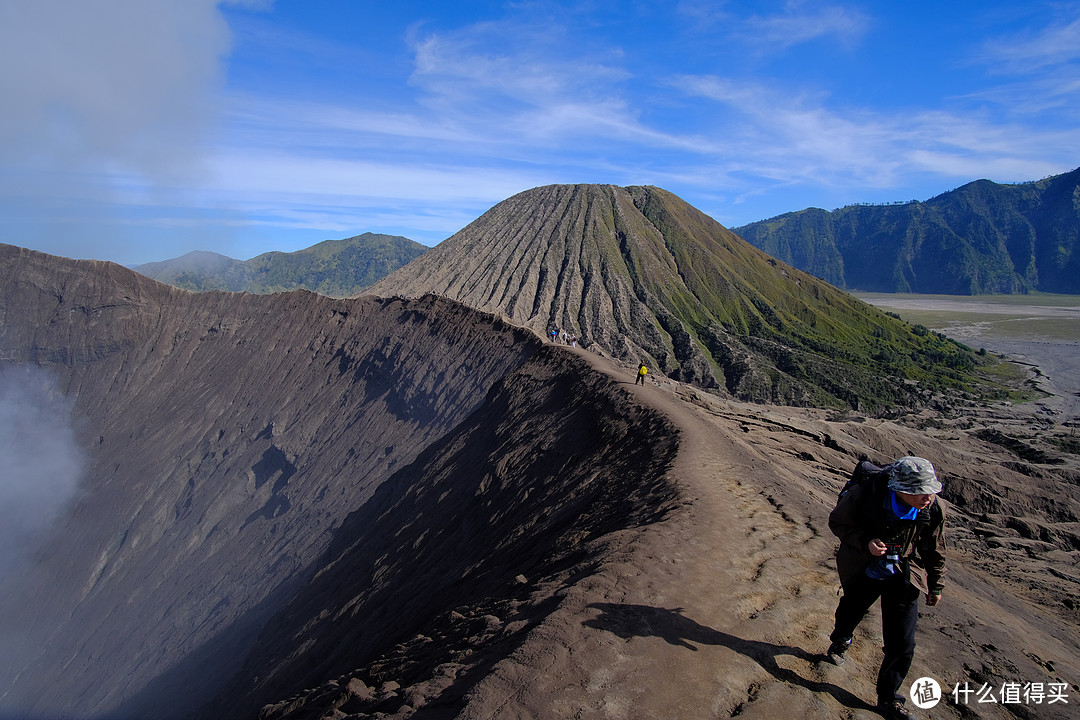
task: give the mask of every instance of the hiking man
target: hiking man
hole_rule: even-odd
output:
[[[647,373],[647,369],[646,365],[642,364],[639,367],[635,381],[635,386],[639,383],[643,386],[645,385],[645,378]]]
[[[944,510],[936,497],[942,487],[930,462],[922,458],[905,456],[882,469],[864,461],[855,472],[869,475],[864,482],[853,482],[840,499],[829,518],[830,529],[841,541],[835,558],[844,594],[837,606],[828,657],[836,666],[843,663],[855,630],[875,602],[880,598],[884,655],[877,679],[878,712],[891,720],[915,720],[906,710],[905,698],[899,691],[913,659],[920,590],[925,596],[928,607],[939,604],[945,567]]]

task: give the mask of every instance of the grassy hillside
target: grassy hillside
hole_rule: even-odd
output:
[[[426,251],[427,247],[403,237],[366,233],[349,239],[323,242],[293,253],[269,252],[246,261],[235,260],[215,253],[195,252],[172,260],[138,266],[135,270],[151,278],[182,288],[199,292],[217,290],[263,294],[304,288],[331,297],[343,297],[355,295]]]
[[[888,381],[888,377],[917,382],[924,390],[968,387],[976,360],[971,350],[921,326],[913,326],[765,256],[674,195],[654,188],[630,189],[642,213],[662,232],[678,267],[679,284],[650,279],[645,281],[719,363],[724,363],[734,351],[724,335],[736,337],[775,366],[765,373],[771,382],[793,395],[812,387],[812,404],[831,405],[838,399],[851,406],[879,407],[903,402],[906,386]]]

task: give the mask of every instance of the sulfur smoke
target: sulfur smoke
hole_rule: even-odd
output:
[[[0,581],[29,561],[63,511],[76,496],[85,458],[78,445],[72,419],[71,404],[58,389],[55,380],[44,370],[30,366],[19,368],[0,368]]]

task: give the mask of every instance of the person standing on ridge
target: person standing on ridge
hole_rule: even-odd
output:
[[[906,709],[904,696],[899,692],[913,659],[920,590],[930,607],[939,604],[945,567],[944,509],[936,496],[943,489],[931,463],[924,458],[905,456],[883,469],[861,462],[879,473],[871,473],[865,482],[852,482],[829,516],[829,528],[841,541],[835,557],[843,593],[835,613],[835,623],[827,656],[832,663],[842,666],[856,628],[880,597],[884,655],[877,679],[878,713],[890,720],[916,720]]]
[[[639,367],[636,378],[635,385],[640,383],[643,387],[645,383],[645,378],[647,374],[647,368],[645,364],[641,364]]]

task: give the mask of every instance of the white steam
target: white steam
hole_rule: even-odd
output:
[[[84,456],[77,442],[72,420],[70,402],[58,391],[55,380],[45,371],[34,367],[0,368],[0,580],[29,560],[63,511],[76,496],[84,465]]]
[[[225,112],[225,66],[233,39],[220,5],[235,4],[221,0],[0,0],[0,172],[0,232],[1,240],[74,257],[109,258],[108,248],[139,245],[146,240],[116,221],[125,214],[117,210],[132,205],[137,209],[158,203],[184,205],[186,194],[178,188],[202,183],[212,172],[206,162]]]

